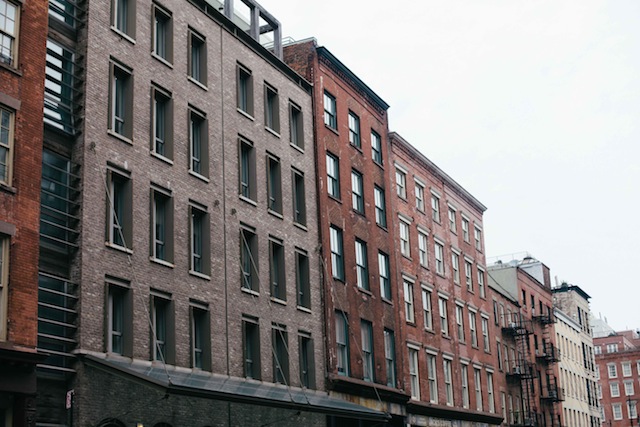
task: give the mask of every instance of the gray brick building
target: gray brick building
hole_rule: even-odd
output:
[[[50,2],[47,77],[50,103],[45,102],[45,145],[42,207],[38,346],[51,355],[39,368],[39,424],[48,425],[118,426],[123,425],[324,425],[327,415],[382,419],[384,414],[329,397],[324,390],[323,322],[312,115],[311,85],[281,61],[280,23],[254,1],[176,0],[157,2],[149,0],[86,1],[59,0]]]

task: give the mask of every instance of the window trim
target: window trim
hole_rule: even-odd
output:
[[[307,219],[305,181],[305,176],[304,172],[292,167],[292,189],[293,219],[294,223],[306,227],[307,225]]]
[[[5,0],[8,5],[12,5],[15,9],[14,28],[14,33],[10,34],[4,30],[0,30],[0,35],[4,35],[11,40],[10,55],[10,62],[0,61],[0,64],[3,64],[15,69],[18,68],[20,51],[19,49],[20,45],[21,19],[22,8],[21,1],[17,3],[10,0]]]
[[[261,380],[261,366],[260,335],[260,326],[259,321],[256,317],[242,315],[242,333],[243,355],[243,373],[244,377],[257,380]]]
[[[283,213],[282,173],[282,167],[280,158],[267,151],[265,164],[266,166],[267,208],[269,212],[276,213],[281,217]]]
[[[195,369],[201,369],[205,371],[211,371],[212,367],[211,364],[212,360],[211,353],[211,328],[210,311],[208,305],[190,301],[189,307],[190,325],[191,366]],[[199,350],[197,344],[198,338],[197,328],[201,327],[200,335],[202,335]],[[198,366],[196,353],[200,354],[200,366]]]
[[[352,209],[356,212],[364,215],[365,206],[364,197],[364,177],[362,173],[352,168],[351,173],[351,181],[352,203]]]
[[[271,298],[281,301],[287,301],[286,277],[285,252],[284,242],[280,239],[270,235],[269,238],[269,260],[270,292]]]
[[[135,44],[136,22],[136,0],[112,0],[111,5],[111,29],[129,41]],[[124,21],[127,28],[121,28],[121,21],[119,12],[121,3],[125,3],[126,11],[126,16],[124,16]]]
[[[372,322],[362,319],[361,320],[361,339],[363,380],[367,382],[375,382],[375,366],[374,347],[373,326]]]
[[[172,163],[173,155],[173,100],[171,92],[164,89],[152,82],[151,87],[151,124],[150,128],[151,132],[150,138],[151,146],[151,153],[155,156]],[[160,124],[161,128],[159,128],[159,118],[160,106],[162,106],[162,119],[164,123]],[[161,139],[162,141],[163,150],[159,150],[158,144]],[[160,131],[164,134],[163,138],[159,138]]]
[[[133,70],[129,67],[111,58],[109,65],[109,118],[108,133],[133,145],[133,129],[134,83],[134,77]],[[121,80],[123,87],[119,88],[118,83]],[[120,109],[124,110],[119,115],[118,110]]]
[[[289,100],[289,120],[290,140],[290,144],[300,150],[304,150],[305,146],[304,135],[304,118],[302,108],[297,104],[291,100]]]
[[[256,165],[256,150],[253,142],[242,136],[238,136],[238,167],[239,197],[243,200],[255,205],[257,200]]]
[[[109,277],[105,278],[105,304],[106,308],[105,325],[105,352],[109,353],[120,354],[124,356],[132,356],[133,352],[133,302],[130,284],[128,281]],[[114,316],[113,298],[116,293],[122,298],[120,302],[122,305],[122,319],[121,324],[122,330],[120,332],[122,351],[114,351],[114,332],[113,328]]]
[[[245,115],[252,120],[254,119],[253,76],[251,70],[238,62],[236,64],[236,87],[237,111]]]
[[[370,140],[371,138],[372,156],[372,160],[378,165],[382,168],[384,160],[382,150],[382,139],[379,133],[372,129],[371,128],[371,133]]]
[[[107,167],[107,180],[109,193],[106,199],[106,211],[107,215],[106,228],[106,242],[108,246],[129,252],[131,252],[133,245],[133,223],[133,185],[130,173],[126,171],[108,164]],[[116,206],[116,180],[122,187],[117,191],[122,191],[122,200],[118,200],[122,204],[121,209]],[[115,210],[123,210],[120,213],[122,218],[118,218],[118,212]]]
[[[11,186],[13,181],[14,163],[13,159],[14,155],[15,131],[15,120],[16,112],[1,104],[0,105],[0,119],[6,114],[8,117],[8,133],[7,131],[8,139],[6,145],[0,141],[0,149],[4,148],[6,151],[6,163],[5,172],[6,178],[1,176],[0,177],[0,185]]]
[[[379,185],[374,185],[374,198],[375,214],[376,224],[381,227],[386,229],[387,225],[386,212],[386,208],[385,193],[384,189],[378,186]]]
[[[278,90],[272,85],[264,81],[264,118],[265,128],[280,137],[280,111],[279,104],[280,106]]]
[[[195,30],[191,27],[188,27],[187,66],[187,74],[189,80],[207,90],[208,78],[208,67],[207,44],[206,37]],[[198,53],[198,60],[196,65],[194,63],[194,47]],[[199,43],[194,44],[194,40]]]
[[[240,253],[240,263],[241,285],[241,289],[253,293],[259,293],[259,239],[255,229],[241,222],[239,235]]]
[[[188,205],[189,223],[189,255],[190,259],[189,264],[189,273],[209,280],[211,272],[210,257],[210,215],[207,207],[196,202],[190,200]],[[201,225],[202,227],[201,232],[200,243],[202,252],[199,257],[201,261],[201,267],[196,270],[196,258],[195,245],[197,241],[194,234],[196,229],[194,221],[196,217],[202,221]]]
[[[360,120],[359,116],[354,113],[354,112],[349,109],[348,117],[349,141],[350,145],[360,150],[362,145],[361,137],[361,133]]]
[[[170,66],[173,62],[173,19],[172,12],[155,2],[152,2],[151,25],[151,43],[152,49],[151,53],[153,57]],[[161,23],[165,26],[163,30],[164,32],[163,37],[165,46],[160,46],[160,41],[158,33],[158,29],[160,25],[159,17],[163,18]],[[161,49],[165,52],[160,52]]]
[[[190,105],[188,106],[189,146],[189,172],[200,178],[201,178],[208,182],[209,176],[209,143],[208,139],[209,131],[209,126],[206,113],[203,112]],[[200,170],[198,172],[194,166],[194,162],[197,158],[194,153],[195,142],[194,135],[194,126],[197,126],[199,130],[199,148],[200,154],[198,162]]]
[[[151,236],[150,243],[150,256],[153,260],[173,266],[174,246],[174,203],[171,190],[164,189],[152,183],[150,191],[151,212],[150,217],[150,232]],[[158,199],[162,199],[164,206],[165,213],[164,224],[164,238],[162,244],[164,252],[164,256],[158,256],[158,226],[157,217]]]
[[[332,153],[328,151],[326,153],[327,186],[327,191],[329,196],[337,200],[340,200],[340,171],[339,158]]]
[[[330,240],[331,262],[331,270],[333,279],[345,282],[344,248],[344,241],[343,230],[332,224],[330,226]],[[336,239],[334,242],[334,234]]]
[[[310,310],[311,308],[311,297],[310,274],[309,256],[306,250],[296,247],[295,250],[296,286],[297,298],[297,306]]]
[[[337,132],[338,127],[337,114],[337,101],[335,97],[326,90],[324,90],[323,102],[324,112],[324,119],[323,121],[325,126]],[[330,107],[329,109],[326,107]]]

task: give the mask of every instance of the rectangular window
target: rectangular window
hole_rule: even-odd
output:
[[[389,259],[388,255],[382,252],[378,252],[379,281],[381,297],[389,301],[392,299],[391,291],[390,278]]]
[[[14,133],[14,113],[4,108],[0,107],[0,182],[11,185],[13,168],[12,165]]]
[[[428,267],[428,249],[427,251],[428,243],[428,236],[422,231],[418,228],[418,239],[419,259],[420,265],[424,267]]]
[[[397,168],[395,173],[396,181],[396,185],[397,195],[402,198],[406,200],[406,173],[398,169]]]
[[[268,153],[266,157],[267,171],[267,193],[268,209],[279,214],[282,214],[282,192],[280,159]]]
[[[325,91],[324,94],[324,124],[332,129],[337,130],[336,100],[332,95]]]
[[[456,212],[454,208],[449,207],[448,211],[449,227],[451,231],[455,233],[457,231],[456,220]]]
[[[296,285],[298,298],[297,301],[298,306],[310,309],[311,307],[310,283],[309,268],[309,259],[306,251],[296,248],[295,254],[296,264]]]
[[[452,365],[451,361],[447,359],[443,359],[444,381],[445,385],[446,405],[449,406],[453,406],[454,402],[453,394],[452,373]]]
[[[349,133],[349,140],[350,144],[358,148],[361,148],[360,131],[360,121],[358,116],[354,112],[349,111],[348,119]]]
[[[414,308],[413,287],[413,283],[412,283],[405,279],[403,282],[404,288],[404,297],[405,305],[404,303],[405,313],[405,317],[406,321],[411,323],[415,322]]]
[[[469,395],[468,372],[468,366],[465,364],[461,364],[461,384],[462,404],[463,408],[469,408]]]
[[[400,218],[399,224],[400,240],[400,244],[401,254],[406,257],[410,257],[410,247],[409,224]]]
[[[270,291],[272,297],[284,301],[286,300],[285,263],[284,247],[281,240],[270,237],[269,244],[270,268],[270,280],[271,284]]]
[[[300,382],[303,387],[312,389],[315,388],[315,374],[314,351],[314,347],[313,340],[310,334],[301,331],[299,336]]]
[[[432,210],[432,218],[434,222],[439,223],[441,222],[440,217],[440,199],[436,195],[432,194],[431,200]]]
[[[374,186],[374,191],[375,213],[375,217],[377,225],[386,228],[387,225],[386,220],[386,210],[385,197],[384,190],[378,186]]]
[[[488,328],[489,321],[488,318],[484,317],[481,318],[481,323],[483,339],[484,351],[486,352],[490,352],[489,326]]]
[[[17,63],[16,61],[17,57],[18,44],[17,40],[20,21],[19,16],[20,8],[9,0],[0,0],[0,62],[11,66],[15,67]]]
[[[384,330],[385,361],[386,366],[387,382],[387,386],[396,388],[396,374],[395,351],[395,347],[394,332],[385,328]]]
[[[108,209],[108,233],[107,240],[109,244],[124,248],[132,248],[132,184],[129,177],[121,174],[111,169],[107,169],[109,197],[107,201]]]
[[[478,268],[478,283],[479,295],[482,299],[486,297],[485,282],[485,273],[482,269]]]
[[[210,339],[211,335],[210,328],[210,320],[208,307],[191,305],[190,308],[191,332],[191,362],[193,368],[207,370],[211,370],[211,354]]]
[[[620,396],[620,392],[619,385],[617,382],[613,382],[611,383],[610,384],[610,391],[611,397],[618,397]]]
[[[632,381],[625,381],[624,384],[625,392],[625,396],[633,396],[634,394],[634,382]]]
[[[502,347],[501,343],[497,340],[496,346],[497,354],[496,352],[498,363],[498,369],[501,371],[505,370],[504,369],[504,362],[502,352]]]
[[[415,182],[415,193],[416,209],[422,212],[424,212],[425,208],[424,193],[424,186],[416,181]]]
[[[189,77],[193,80],[205,86],[207,85],[207,51],[206,38],[191,29],[189,29],[188,63]]]
[[[135,38],[135,32],[136,0],[112,0],[112,24],[113,28],[131,38]]]
[[[279,383],[287,385],[290,384],[289,373],[288,333],[287,335],[286,326],[274,323],[272,326],[272,348],[274,380],[275,383]]]
[[[464,262],[465,268],[465,280],[468,291],[473,292],[472,268],[472,262],[469,261],[465,259],[465,264]]]
[[[436,273],[443,275],[445,274],[444,259],[444,249],[443,245],[439,242],[436,241],[434,244],[435,257],[436,269]]]
[[[307,222],[306,211],[306,201],[305,180],[304,173],[296,169],[292,169],[293,202],[293,219],[295,223],[306,226]]]
[[[173,363],[175,348],[174,348],[173,317],[173,313],[171,300],[156,295],[152,295],[151,300],[152,307],[151,312],[152,328],[152,360],[160,361],[164,363]]]
[[[464,307],[459,305],[456,305],[456,323],[457,327],[458,339],[461,343],[465,341],[464,325],[464,316],[463,311]]]
[[[327,178],[327,184],[328,194],[336,199],[340,199],[339,161],[337,157],[327,152],[326,158]]]
[[[448,314],[447,309],[447,299],[440,297],[439,300],[439,310],[441,327],[441,331],[444,336],[448,336],[449,334]]]
[[[190,108],[189,111],[189,127],[190,171],[205,178],[209,177],[208,124],[205,114]]]
[[[242,325],[243,331],[243,342],[244,364],[244,377],[260,380],[261,378],[260,355],[260,333],[258,320],[254,318],[243,317]]]
[[[190,233],[190,269],[192,273],[202,274],[208,276],[210,273],[210,233],[209,214],[204,206],[199,206],[189,205],[190,225],[191,228]]]
[[[344,259],[342,230],[332,225],[330,229],[331,263],[333,278],[343,281],[345,281]]]
[[[352,199],[352,207],[356,212],[364,214],[364,204],[363,181],[363,177],[361,173],[353,169],[351,175]]]
[[[349,365],[349,345],[348,340],[349,334],[349,330],[347,318],[345,314],[341,312],[335,312],[336,336],[336,345],[337,359],[336,359],[338,374],[341,375],[349,376],[350,372]]]
[[[265,83],[264,89],[265,115],[265,126],[270,129],[277,133],[281,132],[280,131],[279,104],[279,98],[277,89]]]
[[[363,381],[374,382],[374,367],[373,344],[373,336],[372,323],[363,319],[361,322],[361,340],[362,348],[363,370]]]
[[[108,332],[107,337],[107,352],[125,355],[131,355],[132,349],[132,308],[131,293],[130,288],[113,284],[108,284],[107,311]]]
[[[153,85],[151,90],[152,108],[152,145],[151,149],[154,154],[169,159],[173,159],[173,105],[170,93]]]
[[[304,128],[302,108],[292,102],[291,101],[289,105],[290,131],[290,142],[295,146],[301,149],[304,149]]]
[[[462,228],[463,238],[465,242],[469,242],[469,220],[464,217],[463,216],[461,220]]]
[[[482,232],[479,228],[475,227],[474,228],[474,232],[475,248],[479,251],[483,250],[482,249]]]
[[[369,290],[368,271],[367,248],[366,243],[356,238],[355,243],[356,267],[356,272],[357,286],[362,289]]]
[[[9,259],[10,237],[2,235],[0,235],[0,341],[6,340],[7,336],[7,318],[9,274]]]
[[[382,166],[383,162],[382,147],[381,142],[381,138],[379,134],[372,130],[371,133],[372,158],[373,161]]]
[[[460,284],[460,256],[459,254],[452,251],[452,262],[453,280],[455,284]]]
[[[240,137],[239,142],[239,193],[241,197],[254,201],[256,200],[256,166],[255,149],[252,142]]]
[[[488,400],[489,410],[490,414],[495,412],[495,401],[493,383],[493,373],[489,372],[487,372],[487,394]]]
[[[481,373],[480,369],[478,368],[474,368],[475,391],[476,405],[476,410],[481,411],[483,410],[482,394]]]
[[[429,397],[431,403],[438,403],[438,392],[437,381],[436,360],[436,356],[427,352],[427,367],[429,390]]]
[[[129,140],[132,140],[133,128],[132,124],[133,118],[133,75],[131,70],[115,63],[111,61],[110,66],[110,98],[109,96],[110,105],[109,109],[110,113],[110,131]]]
[[[408,348],[409,366],[411,394],[412,399],[420,400],[420,386],[419,382],[418,359],[418,350],[410,347]]]
[[[613,416],[614,420],[621,420],[623,419],[622,412],[622,405],[619,403],[614,403],[613,405],[612,403],[612,408]]]
[[[152,247],[151,256],[155,259],[169,262],[173,262],[173,199],[170,191],[152,187],[151,191],[152,203],[151,221]]]
[[[248,114],[249,116],[253,116],[253,77],[251,71],[238,63],[237,66],[237,108],[241,111]]]
[[[172,38],[173,26],[171,12],[168,11],[153,3],[153,14],[154,18],[153,27],[153,51],[154,55],[170,63],[173,61],[173,43]]]
[[[424,327],[428,330],[432,330],[433,328],[432,304],[431,300],[432,292],[422,287],[422,293],[423,315]]]
[[[242,281],[242,288],[257,292],[259,291],[259,277],[258,260],[259,258],[258,237],[255,233],[255,229],[248,227],[242,227],[240,230],[240,258]]]
[[[627,403],[627,407],[629,419],[636,419],[638,418],[637,407],[637,402],[634,400],[628,400]]]
[[[630,377],[632,374],[631,362],[621,362],[622,372],[623,377]]]
[[[476,314],[475,312],[469,311],[469,324],[471,340],[471,343],[473,347],[477,347],[478,346],[477,325],[476,320],[477,322]]]

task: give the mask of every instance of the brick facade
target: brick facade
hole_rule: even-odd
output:
[[[3,56],[0,62],[0,109],[2,113],[2,150],[8,143],[8,150],[2,161],[6,166],[0,175],[0,234],[2,249],[2,264],[0,294],[0,423],[12,421],[14,426],[33,426],[34,422],[36,380],[35,375],[35,364],[39,357],[36,349],[37,329],[37,275],[39,224],[40,178],[41,162],[44,84],[43,80],[47,21],[47,4],[42,2],[21,2],[9,1],[8,8],[15,8],[15,38],[10,60]],[[11,11],[3,10],[9,20],[12,16]]]

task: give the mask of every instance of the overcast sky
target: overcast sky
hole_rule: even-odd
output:
[[[564,2],[555,0],[519,1],[467,1],[261,0],[261,4],[282,23],[284,35],[299,40],[314,36],[390,105],[389,126],[418,148],[489,208],[484,217],[485,241],[488,257],[527,251],[550,267],[552,276],[579,286],[591,296],[592,313],[605,315],[614,329],[640,328],[640,284],[636,273],[640,266],[640,26],[640,2],[633,0]]]

